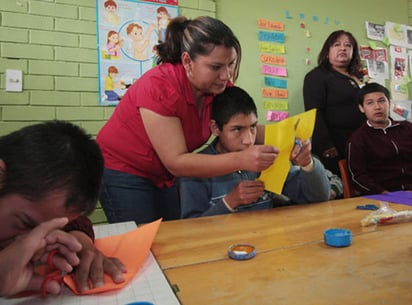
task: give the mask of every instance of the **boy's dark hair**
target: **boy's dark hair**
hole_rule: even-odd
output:
[[[96,207],[103,171],[103,158],[99,147],[93,138],[82,129],[72,123],[61,121],[51,121],[28,126],[4,136],[0,137],[0,159],[4,161],[6,169],[3,179],[0,183],[0,197],[12,194],[18,194],[31,201],[38,202],[54,191],[66,192],[66,198],[65,207],[71,211],[89,215]]]
[[[211,119],[216,121],[216,124],[221,131],[223,127],[234,115],[241,113],[247,115],[251,113],[255,114],[257,118],[257,109],[255,104],[251,96],[245,91],[238,87],[235,86],[231,87],[226,87],[225,91],[215,97],[212,104]]]
[[[389,101],[390,101],[390,94],[389,90],[385,87],[377,83],[369,83],[362,87],[358,93],[358,101],[359,105],[363,105],[363,102],[365,95],[371,93],[376,92],[380,92],[384,93],[384,94]]]

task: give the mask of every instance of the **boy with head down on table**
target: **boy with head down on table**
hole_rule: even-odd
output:
[[[103,172],[103,159],[97,143],[79,127],[70,123],[61,121],[54,121],[28,126],[0,138],[0,296],[10,296],[23,291],[40,291],[44,294],[58,294],[61,289],[59,279],[49,279],[35,272],[34,266],[40,264],[48,264],[62,272],[72,272],[79,291],[104,285],[103,276],[107,272],[115,282],[122,282],[125,266],[117,259],[104,256],[93,244],[94,236],[91,222],[85,215],[90,214],[96,206]]]

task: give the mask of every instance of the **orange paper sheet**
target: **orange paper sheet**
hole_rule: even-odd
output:
[[[316,108],[303,113],[290,117],[280,122],[265,126],[265,144],[279,148],[280,152],[272,166],[261,173],[259,180],[264,181],[266,189],[274,193],[281,194],[285,182],[290,168],[290,155],[294,145],[295,136],[303,141],[308,139],[312,136],[313,132],[316,115]],[[299,122],[295,131],[295,125],[299,120]]]
[[[84,292],[79,292],[73,280],[69,275],[64,278],[65,283],[75,294],[79,295],[94,294],[119,289],[128,284],[131,279],[135,276],[142,266],[146,259],[158,229],[161,222],[161,218],[151,223],[144,225],[124,234],[98,239],[95,242],[96,247],[107,256],[119,258],[125,265],[127,269],[127,273],[124,274],[125,281],[118,284],[114,283],[108,275],[105,275],[105,286],[97,288],[94,288]]]

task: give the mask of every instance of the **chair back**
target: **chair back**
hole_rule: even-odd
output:
[[[343,198],[347,198],[354,197],[356,193],[354,189],[352,188],[352,184],[350,178],[347,165],[347,161],[346,159],[342,159],[338,161],[339,171],[340,169],[341,178],[343,186]]]

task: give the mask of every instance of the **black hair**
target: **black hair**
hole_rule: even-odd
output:
[[[368,83],[359,90],[357,99],[359,105],[363,105],[363,103],[365,95],[370,94],[368,93],[379,92],[384,93],[384,94],[389,101],[390,101],[390,94],[389,90],[385,87],[377,83]]]
[[[338,30],[331,33],[325,41],[320,52],[318,56],[318,66],[319,66],[327,70],[332,70],[331,65],[328,56],[330,47],[337,41],[340,36],[344,35],[348,36],[350,42],[351,42],[353,49],[353,54],[347,70],[350,74],[355,75],[361,77],[361,63],[358,44],[354,36],[349,32],[342,30]]]
[[[234,86],[230,87],[228,86],[223,92],[215,97],[212,104],[211,119],[215,121],[219,129],[222,130],[224,125],[228,123],[231,118],[235,115],[241,113],[247,115],[251,113],[255,114],[257,118],[257,109],[253,99],[247,92],[239,87]]]
[[[172,19],[168,24],[166,31],[165,41],[157,45],[156,48],[158,54],[157,63],[181,63],[181,56],[183,52],[187,52],[194,61],[198,55],[206,55],[210,54],[215,46],[223,46],[229,48],[234,48],[237,54],[233,78],[233,82],[237,79],[241,60],[241,47],[237,38],[229,27],[220,20],[207,16],[201,16],[194,19],[190,20],[183,16],[179,16]]]
[[[5,163],[6,169],[0,184],[0,197],[12,194],[18,194],[33,202],[41,201],[52,192],[57,191],[67,192],[65,206],[68,210],[85,214],[90,214],[96,207],[103,171],[103,158],[99,147],[95,140],[77,125],[63,121],[49,121],[28,126],[4,136],[0,137],[0,158]]]

